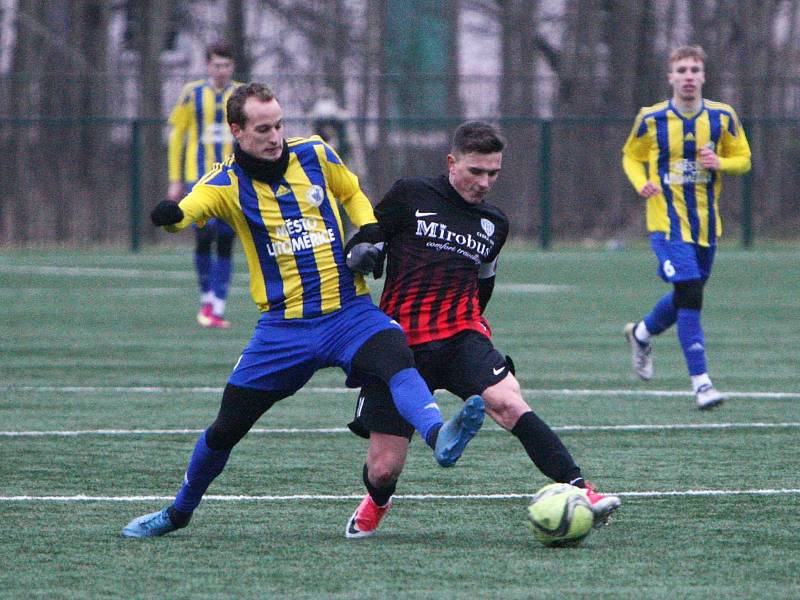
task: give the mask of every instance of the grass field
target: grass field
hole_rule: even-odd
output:
[[[704,317],[710,368],[718,389],[732,394],[726,405],[708,414],[696,411],[674,331],[654,342],[655,378],[647,384],[633,379],[621,326],[642,314],[667,288],[654,277],[654,261],[644,248],[623,251],[567,250],[545,253],[514,249],[506,252],[489,312],[497,347],[513,356],[529,404],[559,432],[591,481],[621,496],[624,504],[611,524],[574,549],[546,549],[535,542],[523,523],[527,498],[548,481],[532,466],[515,438],[488,423],[453,470],[438,469],[425,445],[415,438],[394,506],[375,539],[350,541],[343,537],[345,522],[364,493],[360,478],[366,444],[343,429],[354,409],[355,393],[344,389],[341,371],[322,370],[305,390],[271,410],[237,449],[188,528],[158,540],[123,540],[118,532],[132,517],[165,506],[177,489],[198,432],[214,419],[223,383],[257,320],[242,271],[237,271],[229,304],[230,331],[204,331],[194,323],[196,293],[189,249],[151,250],[135,255],[115,251],[0,251],[0,456],[0,598],[717,598],[800,598],[800,360],[800,252],[795,246],[748,252],[723,247],[706,293]],[[438,396],[445,415],[456,410],[458,400],[444,392]]]

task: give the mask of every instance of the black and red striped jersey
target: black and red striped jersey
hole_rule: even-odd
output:
[[[478,277],[482,264],[492,269],[508,234],[508,219],[500,209],[484,202],[475,205],[465,202],[450,183],[446,175],[433,178],[406,178],[398,180],[375,208],[375,213],[386,237],[387,251],[386,279],[380,303],[382,309],[402,326],[411,345],[448,338],[463,330],[471,329],[489,335],[485,321],[481,316],[478,298]]]

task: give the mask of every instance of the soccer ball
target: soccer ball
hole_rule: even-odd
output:
[[[541,488],[535,495],[528,509],[528,525],[536,539],[545,546],[554,547],[576,546],[591,533],[593,522],[593,514],[591,506],[583,490],[569,484],[555,483]]]

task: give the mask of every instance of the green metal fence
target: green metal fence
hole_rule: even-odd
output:
[[[144,244],[162,243],[168,236],[148,224],[148,209],[166,195],[166,123],[159,119],[78,118],[74,119],[0,119],[0,139],[7,161],[0,173],[0,245],[15,247],[54,245],[84,246],[93,245],[127,246],[135,252]],[[644,207],[621,170],[621,149],[632,123],[632,119],[575,118],[547,119],[520,118],[490,119],[501,127],[510,142],[504,154],[503,171],[490,199],[510,216],[513,237],[529,240],[546,249],[556,243],[644,239]],[[749,119],[744,124],[753,152],[753,171],[745,177],[725,177],[721,205],[726,238],[738,236],[742,247],[752,247],[756,238],[798,238],[800,219],[796,190],[800,188],[800,119]],[[445,171],[450,133],[460,121],[451,119],[352,119],[345,124],[350,151],[345,160],[358,175],[370,198],[376,203],[397,177],[413,175],[434,175]],[[312,134],[314,124],[306,119],[286,119],[288,136]]]

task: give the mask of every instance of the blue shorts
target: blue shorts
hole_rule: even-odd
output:
[[[228,382],[241,387],[280,392],[288,396],[303,387],[317,370],[327,367],[338,366],[349,376],[352,359],[365,342],[380,331],[394,327],[402,330],[399,325],[373,304],[369,296],[364,295],[356,298],[335,312],[309,319],[277,319],[268,313],[263,314],[250,341],[237,362]],[[355,378],[347,382],[352,387],[357,387],[361,383]]]
[[[202,229],[204,233],[210,232],[217,237],[233,237],[235,233],[232,227],[223,220],[215,217],[209,219],[202,228],[197,226],[197,224],[192,224],[196,232],[198,232]]]
[[[659,232],[650,234],[651,247],[659,262],[657,269],[658,275],[665,281],[669,283],[697,280],[706,281],[710,276],[715,254],[716,246],[705,247],[680,241],[666,240],[664,234]]]

